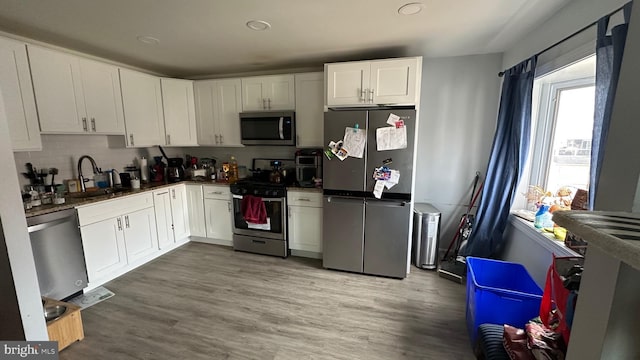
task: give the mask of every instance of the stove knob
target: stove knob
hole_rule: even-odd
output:
[[[247,189],[242,189],[241,192],[242,194],[246,194],[247,193]]]
[[[253,191],[254,196],[255,195],[258,195],[259,193],[259,192],[257,189]]]

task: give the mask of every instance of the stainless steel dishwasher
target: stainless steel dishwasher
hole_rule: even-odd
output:
[[[60,300],[65,299],[87,287],[87,275],[82,242],[76,210],[70,209],[28,218],[27,222],[41,295]]]

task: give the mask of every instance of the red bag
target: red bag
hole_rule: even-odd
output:
[[[567,323],[566,315],[569,312],[573,313],[575,306],[576,297],[571,297],[572,301],[569,305],[571,308],[567,309],[568,301],[570,297],[570,291],[563,286],[563,280],[561,274],[565,274],[568,270],[576,264],[583,265],[584,258],[580,257],[554,257],[552,264],[548,269],[546,281],[540,308],[540,318],[542,322],[547,328],[552,329],[557,333],[561,333],[566,344],[568,344],[570,335],[570,327]]]

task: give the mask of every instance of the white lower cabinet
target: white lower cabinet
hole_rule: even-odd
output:
[[[204,206],[203,188],[202,185],[186,185],[186,193],[190,234],[193,236],[206,237],[206,230]]]
[[[127,214],[122,217],[124,222],[123,229],[128,263],[134,263],[158,251],[158,241],[156,227],[155,215],[152,208],[148,208]]]
[[[216,186],[204,185],[203,190],[206,234],[207,238],[222,240],[228,242],[232,242],[232,206],[230,190],[228,186]]]
[[[322,194],[318,192],[287,190],[288,216],[289,246],[295,255],[310,256],[316,257],[322,253],[322,227],[323,223]],[[294,251],[302,251],[297,253]]]
[[[155,217],[157,223],[158,241],[159,249],[164,250],[173,247],[176,242],[183,242],[189,237],[188,219],[186,197],[186,189],[184,185],[179,185],[174,187],[160,189],[153,192],[154,200]]]
[[[125,267],[127,263],[126,250],[122,225],[122,219],[119,217],[109,219],[80,227],[87,271],[89,283],[92,283],[111,274]]]

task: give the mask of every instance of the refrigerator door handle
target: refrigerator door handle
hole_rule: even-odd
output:
[[[279,135],[281,140],[285,140],[284,139],[283,127],[284,117],[280,117],[279,122]]]
[[[342,197],[340,196],[327,196],[327,202],[332,203],[345,203],[356,202],[363,203],[363,199],[361,198]]]

